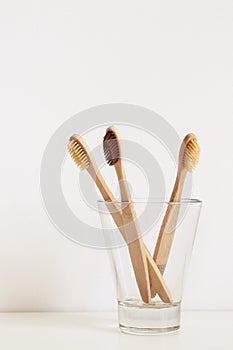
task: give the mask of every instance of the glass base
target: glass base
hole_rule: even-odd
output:
[[[160,301],[152,302],[150,304],[146,304],[141,301],[133,299],[122,302],[118,302],[118,310],[119,324],[120,330],[124,333],[130,334],[151,335],[163,334],[172,332],[177,331],[180,327],[180,302],[174,303],[164,303]]]

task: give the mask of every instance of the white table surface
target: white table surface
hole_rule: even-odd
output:
[[[172,349],[174,350],[179,349],[192,350],[192,349],[229,350],[233,350],[233,312],[196,311],[194,312],[182,312],[182,328],[177,332],[166,335],[152,336],[143,336],[127,335],[123,334],[118,330],[116,313],[101,313],[101,312],[89,313],[0,313],[0,350],[14,350],[18,349],[31,350],[43,349],[58,350],[63,349],[67,350],[78,349],[96,349],[100,350],[105,349],[130,349],[130,348],[143,350],[147,349],[166,350]]]

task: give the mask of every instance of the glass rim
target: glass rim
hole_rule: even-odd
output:
[[[175,201],[163,200],[159,198],[156,198],[151,197],[147,198],[133,198],[131,199],[131,203],[146,204],[171,204],[175,205],[186,204],[202,204],[203,201],[199,199],[195,198],[183,198],[179,201]],[[106,201],[103,199],[99,199],[98,198],[97,203],[107,203],[105,204],[114,203],[130,203],[127,201],[116,200],[112,201]]]

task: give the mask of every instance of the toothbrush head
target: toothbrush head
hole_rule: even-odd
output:
[[[180,157],[182,161],[182,164],[186,171],[191,172],[195,169],[199,160],[200,154],[200,147],[194,134],[189,134],[187,135],[186,135],[183,141],[181,151],[181,155]]]
[[[119,160],[120,158],[120,141],[118,133],[115,127],[113,126],[109,126],[111,127],[107,128],[106,133],[103,140],[103,146],[105,158],[109,166],[115,165]]]
[[[78,167],[82,170],[86,169],[89,167],[90,163],[89,152],[88,148],[85,144],[81,137],[78,135],[72,135],[70,138],[68,146],[68,150],[72,158]]]

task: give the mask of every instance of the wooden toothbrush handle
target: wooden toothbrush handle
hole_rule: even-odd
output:
[[[162,275],[164,273],[168,260],[173,241],[177,223],[179,212],[179,205],[177,204],[171,205],[173,204],[168,204],[168,207],[163,221],[156,245],[153,258],[157,265]]]
[[[139,290],[143,301],[147,304],[150,300],[151,296],[155,297],[156,291],[164,302],[171,302],[171,296],[169,291],[158,268],[157,267],[150,253],[144,244],[142,238],[135,239],[135,232],[138,232],[137,223],[132,216],[132,212],[129,208],[121,210],[117,205],[117,203],[114,203],[115,199],[100,173],[96,173],[93,169],[90,173],[101,193],[105,201],[109,202],[107,206],[112,217],[128,246],[130,256]]]
[[[137,239],[133,242],[129,243],[127,236],[132,236],[137,230],[133,221],[126,220],[127,216],[123,219],[121,208],[117,206],[117,203],[114,203],[115,199],[112,193],[108,187],[102,175],[98,172],[94,166],[87,168],[89,173],[94,180],[105,201],[110,203],[107,203],[107,207],[113,219],[121,233],[127,244],[135,276],[142,299],[145,303],[149,303],[151,298],[149,279],[149,273],[148,273],[146,257],[142,248],[142,243]],[[127,230],[127,234],[126,236],[125,223],[130,224]]]
[[[142,289],[144,294],[148,296],[148,303],[151,299],[151,284],[149,270],[149,266],[148,260],[146,257],[146,252],[143,241],[141,237],[140,230],[137,220],[137,218],[132,201],[128,185],[126,178],[124,169],[123,160],[119,158],[119,161],[115,164],[115,168],[118,179],[120,189],[122,204],[122,211],[123,219],[126,224],[124,231],[125,238],[128,245],[131,261],[134,268],[134,272],[140,293]]]
[[[157,266],[150,253],[145,246],[142,239],[140,238],[132,242],[128,243],[128,246],[130,257],[134,271],[136,280],[139,288],[142,299],[145,303],[149,303],[151,297],[155,297],[156,292],[165,303],[169,303],[173,300],[170,292]],[[148,269],[149,276],[146,276],[145,280],[145,264]],[[153,283],[150,287],[150,281],[153,281]]]
[[[163,302],[168,303],[172,302],[172,296],[168,288],[160,271],[157,265],[153,259],[149,251],[145,245],[144,244],[144,248],[146,255],[149,272],[149,274],[151,285],[151,296],[153,299],[157,293]]]
[[[149,251],[144,243],[140,233],[140,229],[137,223],[135,231],[139,237],[138,241],[139,241],[141,251],[142,249],[141,255],[143,252],[146,256],[147,266],[149,274],[149,279],[151,295],[151,299],[155,297],[156,293],[160,296],[161,300],[167,303],[171,302],[172,299],[171,294],[158,268]],[[122,211],[130,217],[136,219],[136,215],[133,203],[132,202],[130,193],[124,170],[122,163],[115,166],[119,182],[122,202],[123,201],[130,203],[129,207],[127,208],[127,212]],[[133,263],[133,259],[137,259],[137,256],[132,256],[131,259]],[[124,208],[124,202],[123,205]]]
[[[177,171],[178,172],[172,194],[162,223],[159,234],[156,244],[154,252],[153,258],[157,265],[162,275],[164,272],[167,264],[175,233],[180,209],[180,203],[172,203],[175,202],[179,202],[181,198],[182,191],[186,173]]]
[[[154,298],[157,292],[163,302],[169,303],[173,300],[170,292],[158,268],[149,251],[145,245],[141,236],[137,220],[136,214],[134,211],[133,203],[127,203],[125,208],[123,208],[122,212],[123,224],[124,226],[119,228],[124,238],[128,243],[132,264],[139,259],[139,256],[146,256],[146,271],[148,268],[149,277],[149,281],[146,281],[147,285],[151,292],[150,293],[152,298]],[[144,285],[145,281],[140,280],[140,268],[136,265],[135,275],[139,286]],[[141,269],[145,269],[144,265],[141,265]],[[138,281],[137,276],[139,276],[139,280]],[[143,259],[142,263],[145,261]],[[135,238],[138,237],[138,239]]]
[[[149,303],[151,299],[150,282],[149,277],[149,273],[147,267],[147,260],[143,250],[142,241],[139,239],[136,240],[130,243],[128,243],[128,248],[130,256],[130,259],[133,267],[134,273],[140,293],[142,299],[145,303]]]
[[[145,303],[149,303],[151,299],[150,282],[146,256],[142,239],[138,234],[139,231],[137,219],[131,215],[131,208],[130,210],[131,203],[127,203],[123,209],[121,213],[121,222],[119,226],[117,214],[112,215],[123,237],[127,244],[134,273],[137,283],[142,299]]]

